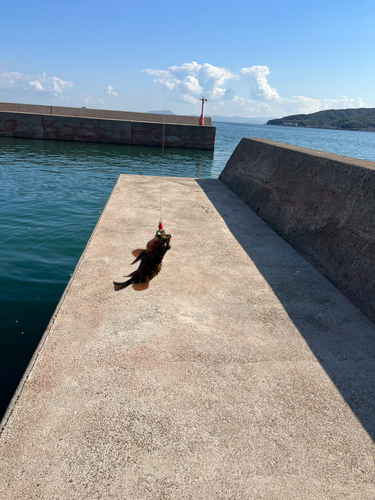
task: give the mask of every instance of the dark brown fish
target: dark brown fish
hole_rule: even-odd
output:
[[[134,289],[139,291],[147,289],[149,285],[149,281],[155,277],[160,272],[162,264],[162,260],[166,252],[171,248],[170,243],[171,235],[165,233],[164,229],[157,231],[155,237],[146,244],[146,249],[137,249],[132,252],[133,256],[137,258],[131,263],[133,264],[140,261],[140,264],[137,270],[126,277],[130,278],[128,281],[119,283],[114,281],[114,290],[117,291],[122,289],[130,285],[132,285]]]

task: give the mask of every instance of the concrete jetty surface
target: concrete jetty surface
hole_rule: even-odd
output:
[[[375,325],[220,181],[121,175],[2,423],[0,446],[0,498],[9,500],[48,499],[143,499],[375,499]],[[147,291],[137,292],[130,288],[114,293],[112,282],[131,272],[131,249],[143,246],[153,236],[159,217],[162,191],[163,224],[173,236],[161,270]]]

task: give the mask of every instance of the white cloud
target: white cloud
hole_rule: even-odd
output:
[[[291,98],[285,98],[280,101],[283,108],[286,112],[285,114],[307,114],[317,112],[322,110],[335,109],[360,108],[365,106],[365,104],[361,98],[350,99],[345,96],[342,96],[338,99],[314,99],[302,96],[294,96]]]
[[[186,77],[185,82],[185,86],[187,90],[194,94],[201,94],[203,90],[203,89],[199,83],[199,81],[195,76],[191,76],[191,75]]]
[[[169,71],[163,70],[158,70],[148,69],[142,71],[152,76],[155,76],[160,77],[153,80],[156,83],[166,86],[167,89],[171,91],[174,90],[177,85],[181,83],[180,81],[174,78],[173,77],[171,72]]]
[[[180,66],[171,66],[167,70],[157,69],[147,69],[142,72],[155,77],[154,82],[164,86],[171,94],[168,100],[174,100],[178,102],[196,106],[199,101],[199,96],[204,95],[209,101],[209,114],[223,114],[229,116],[242,116],[246,117],[265,116],[283,116],[293,114],[310,113],[326,109],[338,108],[361,107],[366,106],[361,98],[354,99],[343,96],[337,99],[315,99],[303,96],[284,97],[280,96],[276,89],[270,85],[267,78],[272,73],[267,66],[255,65],[243,68],[236,74],[227,69],[214,66],[208,63],[200,64],[194,61]],[[249,91],[249,97],[240,96],[232,87],[226,85],[229,80],[238,81],[246,85]],[[193,108],[186,112],[193,112]]]
[[[79,98],[81,101],[81,102],[91,106],[105,106],[106,102],[101,98],[95,98],[88,94],[85,95],[81,95],[80,93]]]
[[[246,81],[250,86],[250,98],[253,100],[280,100],[280,97],[277,91],[269,85],[266,77],[270,74],[270,69],[266,66],[255,66],[255,65],[249,68],[244,68],[240,70],[241,75],[244,75]]]
[[[180,102],[185,102],[191,104],[196,104],[200,101],[197,98],[188,94],[182,94],[180,97]]]
[[[114,92],[113,91],[113,87],[110,85],[108,85],[108,87],[106,91],[107,94],[110,95],[115,96],[113,97],[118,97],[118,93]]]
[[[187,102],[193,104],[198,103],[198,96],[203,95],[212,101],[221,100],[226,93],[226,89],[221,87],[229,80],[237,80],[239,76],[224,68],[219,68],[207,63],[203,64],[199,64],[194,61],[190,63],[186,63],[181,66],[171,66],[167,70],[147,69],[142,71],[151,76],[156,76],[154,82],[165,86],[169,91],[173,92],[174,99],[180,102]]]
[[[35,75],[28,75],[15,72],[11,72],[3,71],[0,75],[0,91],[9,92],[20,94],[20,93],[29,94],[35,92],[44,92],[47,94],[57,96],[61,96],[66,89],[73,87],[73,83],[61,79],[55,76],[51,77],[47,76],[44,71],[43,74]]]
[[[45,89],[41,84],[40,82],[36,80],[37,81],[31,82],[29,82],[29,85],[34,87],[36,90],[41,91],[45,91]]]

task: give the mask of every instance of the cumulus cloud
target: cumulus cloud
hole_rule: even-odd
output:
[[[277,101],[281,99],[275,88],[271,87],[268,82],[266,77],[270,74],[270,69],[266,66],[257,66],[255,65],[249,68],[244,68],[240,70],[240,74],[244,76],[245,81],[249,84],[250,96],[251,100],[269,100],[267,101],[275,100]]]
[[[165,87],[171,94],[169,99],[188,104],[197,105],[200,96],[204,95],[210,102],[210,114],[225,114],[229,116],[284,116],[288,114],[312,113],[320,110],[336,108],[363,107],[365,103],[359,98],[354,99],[344,96],[334,99],[315,99],[303,96],[284,97],[280,96],[276,89],[269,84],[268,77],[272,71],[266,66],[256,65],[242,68],[236,74],[225,68],[217,67],[207,63],[200,64],[194,61],[180,66],[172,66],[167,69],[147,69],[142,72],[154,77],[154,82]],[[236,81],[245,85],[249,92],[247,97],[239,95],[231,86],[227,86],[229,81]]]
[[[337,99],[314,99],[303,96],[294,96],[290,98],[284,98],[279,101],[286,112],[285,114],[307,114],[324,110],[333,109],[361,108],[365,106],[365,104],[361,98],[350,99],[345,96],[342,96]]]
[[[110,85],[108,85],[108,87],[106,91],[107,94],[110,95],[115,96],[113,97],[118,97],[118,93],[117,93],[113,91],[113,87]]]
[[[42,86],[40,82],[36,80],[37,81],[31,82],[28,83],[36,89],[36,90],[41,91],[45,91],[46,89]]]
[[[29,94],[35,92],[44,92],[47,94],[57,96],[62,96],[65,90],[73,86],[73,83],[54,76],[47,76],[45,72],[39,75],[28,75],[17,72],[13,72],[3,71],[0,75],[0,91],[6,92],[21,93]]]
[[[224,98],[227,90],[223,87],[228,80],[237,80],[239,76],[224,68],[220,68],[207,63],[201,64],[194,61],[190,63],[186,63],[181,66],[170,66],[167,70],[151,69],[142,70],[144,73],[155,77],[154,82],[162,85],[172,92],[175,99],[180,102],[187,102],[193,104],[198,103],[199,97],[203,94],[212,101],[218,101]]]

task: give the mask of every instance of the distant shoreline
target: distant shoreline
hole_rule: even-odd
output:
[[[277,126],[292,128],[298,128],[302,130],[308,129],[325,130],[335,130],[353,132],[370,132],[375,133],[375,127],[371,129],[343,129],[332,127],[324,127],[302,126],[299,127],[294,125],[281,124]],[[213,125],[216,123],[220,123],[238,126],[246,126],[250,125],[255,126],[276,126],[273,124],[264,123],[244,122],[234,122],[228,121],[212,120]]]
[[[307,129],[329,130],[351,131],[352,132],[370,132],[374,133],[375,131],[375,127],[372,127],[360,129],[341,128],[330,126],[323,127],[313,126],[301,126],[289,124],[277,124],[267,123],[264,125],[271,126],[279,126],[292,128]]]
[[[287,126],[291,127],[342,130],[368,132],[375,132],[375,108],[359,108],[357,109],[339,109],[325,110],[310,114],[303,114],[286,116],[282,118],[268,120],[266,125]]]

